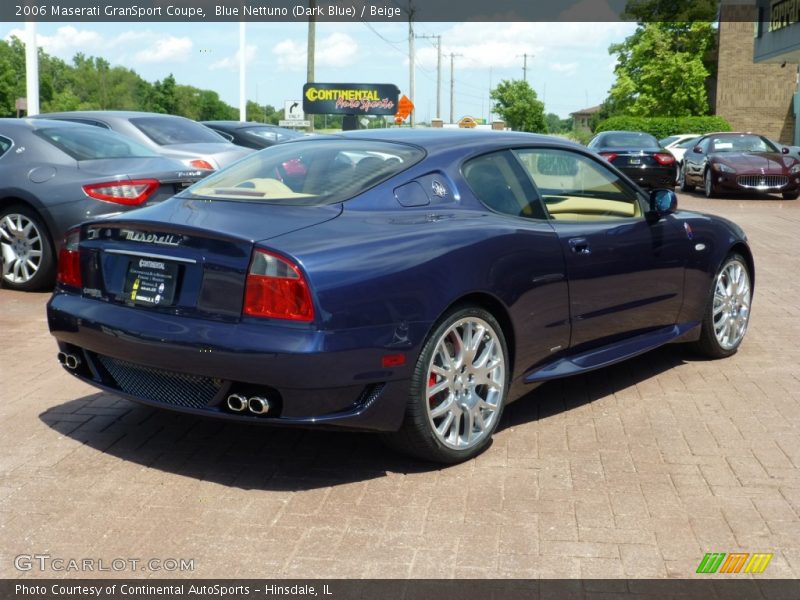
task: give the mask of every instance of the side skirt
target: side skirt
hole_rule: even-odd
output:
[[[525,375],[523,379],[526,384],[539,383],[549,380],[572,376],[605,367],[633,357],[669,343],[684,341],[689,341],[696,338],[701,324],[697,321],[669,326],[628,339],[553,361],[542,366]]]

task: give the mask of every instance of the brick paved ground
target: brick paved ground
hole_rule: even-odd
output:
[[[800,577],[800,263],[797,257],[800,201],[716,200],[683,195],[681,205],[729,216],[744,226],[752,241],[758,268],[757,292],[750,332],[740,352],[728,361],[700,361],[674,346],[584,377],[549,383],[510,408],[492,447],[476,461],[443,470],[425,468],[390,453],[369,435],[292,431],[223,425],[145,408],[95,391],[71,378],[58,367],[44,317],[45,295],[0,291],[0,344],[2,448],[0,452],[0,577],[62,575],[14,570],[13,556],[36,553],[71,559],[194,558],[194,577],[603,577],[690,577],[705,552],[772,552],[776,555],[763,576]],[[166,576],[170,573],[144,571],[139,576]]]

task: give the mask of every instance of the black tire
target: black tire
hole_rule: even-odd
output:
[[[682,163],[681,167],[679,171],[678,184],[680,191],[685,192],[692,192],[695,190],[695,186],[687,183],[686,178],[686,170],[685,163]]]
[[[793,192],[783,192],[782,195],[783,199],[790,200],[794,200],[800,197],[800,191],[797,191]]]
[[[0,209],[0,262],[2,262],[2,285],[7,288],[22,291],[34,291],[52,289],[55,279],[57,261],[48,230],[43,221],[36,211],[24,205],[12,205]],[[28,232],[23,234],[19,227]],[[8,257],[13,257],[11,261],[7,262]]]
[[[711,198],[715,197],[716,193],[714,186],[713,180],[713,176],[710,169],[707,169],[704,174],[703,182],[704,184],[704,193],[707,198]]]
[[[403,453],[432,462],[454,464],[470,459],[486,449],[501,418],[507,395],[510,370],[506,341],[499,323],[488,311],[476,306],[461,306],[447,313],[435,326],[424,343],[413,372],[406,411],[402,427],[396,432],[384,435],[384,441],[393,448]],[[466,335],[470,323],[476,332],[480,326],[486,328],[478,337],[474,350],[469,350],[456,362],[453,369],[443,369],[440,365],[443,348],[448,351],[454,347],[450,342],[459,340],[461,335]],[[500,356],[500,363],[495,362],[484,374],[491,385],[475,384],[471,370],[485,353],[487,357]],[[433,369],[449,371],[453,376],[437,375]],[[433,415],[445,406],[451,406],[450,410],[441,415]],[[428,398],[431,388],[445,387]],[[480,422],[467,415],[480,412]],[[491,410],[474,404],[484,399],[482,406],[494,406]],[[482,425],[486,425],[479,433],[474,430]],[[444,430],[437,432],[436,425]],[[475,438],[468,442],[474,432]],[[464,435],[468,440],[462,444]],[[477,339],[470,334],[471,341]]]
[[[704,356],[715,359],[728,357],[736,353],[744,338],[749,320],[752,297],[752,274],[749,269],[748,263],[743,256],[737,253],[731,253],[721,264],[713,280],[702,321],[700,338],[692,344],[693,349]],[[744,326],[740,336],[728,343],[722,343],[718,337],[716,331],[720,323],[725,320],[725,315],[732,312],[722,311],[720,316],[715,315],[715,298],[718,285],[725,287],[726,281],[733,283],[732,278],[725,276],[731,266],[741,269],[746,279],[747,290],[746,313],[744,317]],[[737,317],[741,314],[742,309],[740,306],[735,313]]]

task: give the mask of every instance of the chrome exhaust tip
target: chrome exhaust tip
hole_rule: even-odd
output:
[[[270,410],[270,406],[269,402],[266,398],[262,397],[255,396],[248,399],[248,408],[251,413],[261,415],[265,414]]]
[[[232,394],[228,396],[226,404],[228,408],[232,411],[237,412],[241,412],[248,407],[248,403],[247,399],[243,396],[238,394]]]
[[[75,370],[79,367],[81,363],[81,359],[77,356],[70,354],[66,353],[59,353],[59,361],[67,368],[71,370]],[[63,354],[63,362],[62,359],[62,354]]]
[[[60,364],[64,366],[66,366],[67,355],[63,352],[58,352],[57,354],[57,358]]]

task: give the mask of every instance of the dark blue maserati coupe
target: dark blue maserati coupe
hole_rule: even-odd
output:
[[[61,253],[57,287],[48,305],[49,326],[59,345],[58,360],[74,375],[100,388],[143,403],[183,412],[254,423],[380,431],[392,445],[424,459],[448,463],[469,459],[488,445],[505,405],[545,381],[591,371],[672,342],[692,342],[701,353],[718,358],[734,354],[746,333],[754,283],[753,257],[741,228],[721,218],[679,210],[673,190],[644,192],[610,163],[577,145],[546,136],[483,131],[385,130],[303,138],[263,150],[201,181],[161,204],[84,224],[69,231]]]

